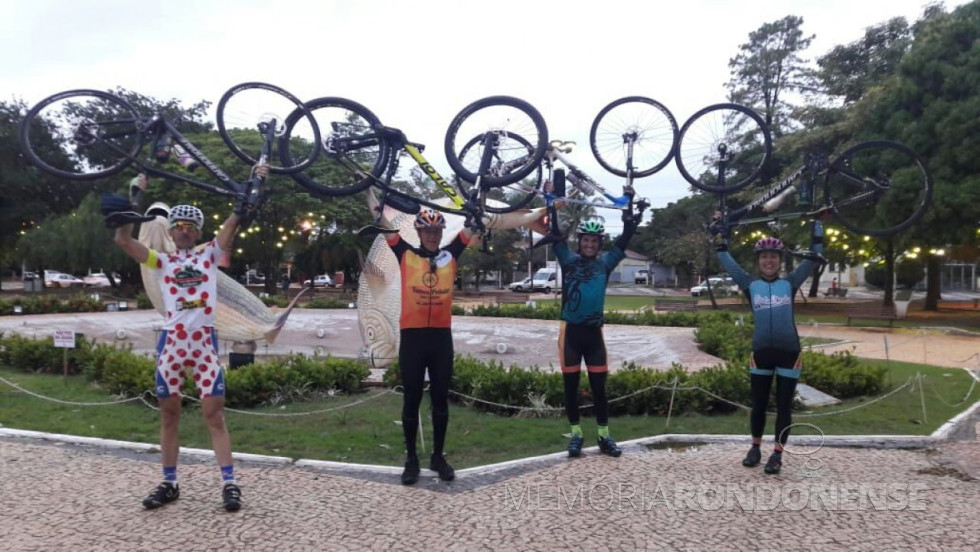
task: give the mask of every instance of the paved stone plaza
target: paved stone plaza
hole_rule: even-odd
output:
[[[782,474],[774,477],[739,465],[745,444],[721,443],[652,448],[636,443],[625,443],[623,456],[615,460],[588,449],[584,458],[569,460],[560,454],[494,467],[461,470],[456,481],[444,484],[430,473],[413,488],[398,484],[397,468],[350,466],[328,463],[239,460],[238,473],[246,505],[234,515],[222,510],[213,462],[207,454],[182,456],[180,500],[155,511],[144,511],[139,501],[155,484],[157,453],[17,436],[0,434],[0,541],[6,551],[49,550],[595,550],[976,550],[980,544],[980,442],[974,438],[920,449],[832,447],[797,449],[804,454],[788,455]]]

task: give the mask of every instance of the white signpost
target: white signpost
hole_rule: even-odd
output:
[[[54,332],[54,347],[63,348],[63,366],[64,382],[67,386],[68,368],[68,349],[75,347],[75,332],[72,330],[56,329]]]

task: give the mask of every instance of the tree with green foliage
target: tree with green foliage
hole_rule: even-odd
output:
[[[898,72],[876,89],[865,94],[855,107],[856,126],[871,136],[885,136],[903,142],[921,155],[927,162],[934,188],[932,205],[923,220],[910,231],[909,240],[927,252],[947,249],[951,246],[977,244],[980,220],[980,120],[977,116],[980,109],[980,2],[970,2],[949,13],[936,6],[930,6],[914,27],[914,42],[898,66]],[[940,263],[945,258],[937,254],[926,254],[927,287],[926,309],[938,308]]]
[[[815,89],[814,72],[800,55],[809,47],[815,35],[804,36],[802,29],[803,17],[789,15],[777,21],[763,24],[759,29],[750,33],[748,42],[741,45],[739,54],[729,60],[731,79],[727,84],[730,100],[759,110],[775,136],[789,132],[794,126],[791,114],[792,105],[787,97],[792,93],[807,94]]]
[[[824,93],[830,96],[840,98],[845,105],[851,104],[860,99],[869,90],[882,84],[895,73],[902,58],[911,46],[913,36],[905,17],[897,17],[866,29],[863,38],[850,43],[834,47],[826,54],[816,60],[819,67],[818,77]]]

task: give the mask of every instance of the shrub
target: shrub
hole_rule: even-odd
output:
[[[102,364],[96,371],[101,375],[100,383],[112,393],[128,396],[136,396],[148,391],[154,392],[155,388],[155,360],[136,355],[125,349],[113,349],[100,352],[98,356]]]
[[[291,300],[286,297],[278,295],[266,295],[261,297],[261,301],[267,306],[273,306],[281,308],[289,307],[288,306]]]
[[[879,393],[884,389],[887,370],[884,366],[872,366],[861,362],[848,351],[841,351],[829,355],[811,352],[803,352],[801,382],[819,389],[838,398],[847,398],[872,395]]]
[[[65,349],[54,346],[53,336],[40,339],[29,338],[16,334],[12,334],[8,336],[0,336],[0,362],[27,372],[59,374],[64,373]],[[78,374],[81,370],[79,359],[87,356],[87,351],[91,346],[91,342],[85,340],[81,335],[76,338],[76,348],[67,348],[67,366],[68,374]]]
[[[323,297],[318,297],[308,302],[305,306],[306,308],[325,309],[345,309],[349,308],[350,300],[345,298]]]
[[[751,341],[754,328],[751,317],[736,319],[728,313],[728,317],[719,316],[702,318],[699,325],[694,334],[699,346],[704,352],[723,359],[733,361],[748,357],[751,352]]]
[[[905,258],[895,266],[896,276],[896,281],[899,287],[910,289],[914,288],[917,284],[925,278],[925,265],[922,259],[913,259]]]
[[[359,389],[361,383],[370,373],[367,367],[356,360],[328,357],[324,359],[308,357],[299,353],[262,363],[245,366],[235,370],[226,371],[226,402],[231,407],[250,407],[266,404],[279,404],[290,401],[314,399],[337,392],[351,393]]]

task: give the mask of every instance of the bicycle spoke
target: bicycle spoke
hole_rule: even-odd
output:
[[[626,177],[629,163],[633,170],[633,177],[643,177],[655,173],[668,164],[673,154],[678,128],[674,117],[666,107],[652,99],[641,97],[628,97],[619,99],[603,108],[593,123],[590,134],[590,144],[597,161],[607,170],[619,176]]]
[[[142,145],[140,117],[133,108],[120,98],[100,91],[76,90],[60,93],[43,100],[26,115],[21,128],[21,143],[26,154],[36,166],[56,176],[84,180],[100,178],[117,172],[134,160]]]
[[[490,198],[499,201],[504,205],[491,204],[486,206],[486,211],[492,213],[505,213],[527,206],[534,198],[541,183],[542,168],[539,162],[536,171],[523,180],[500,187],[484,189],[484,194]],[[515,145],[507,151],[512,155],[505,155],[498,149],[488,170],[488,174],[502,177],[526,163],[533,154],[533,145],[521,135],[510,135],[509,140]],[[461,150],[459,156],[464,165],[478,167],[483,151],[483,136],[474,136]],[[457,185],[468,200],[477,201],[480,197],[480,191],[475,185],[459,180]]]
[[[445,150],[450,165],[459,177],[465,181],[475,183],[479,177],[482,185],[499,186],[512,183],[523,178],[532,172],[539,163],[547,141],[547,129],[541,116],[534,107],[516,98],[498,96],[479,100],[466,107],[452,121],[445,140]],[[479,175],[486,148],[493,148],[488,153],[493,173]]]
[[[921,218],[927,208],[931,198],[931,186],[924,164],[910,149],[898,143],[878,141],[861,143],[847,150],[833,162],[826,176],[825,183],[826,200],[842,223],[851,230],[861,234],[877,236],[888,236],[907,228]]]
[[[304,187],[315,193],[328,196],[338,196],[349,195],[364,190],[373,183],[381,184],[388,154],[388,143],[377,134],[375,128],[381,124],[378,118],[364,106],[344,98],[324,97],[306,103],[321,133],[321,154],[314,163],[302,172],[293,175],[294,179]],[[287,125],[288,149],[284,152],[287,157],[293,156],[292,125],[295,117],[291,115]]]
[[[259,158],[267,125],[274,125],[275,139],[267,161],[273,172],[284,174],[301,170],[313,162],[318,152],[319,130],[308,113],[302,113],[302,102],[278,87],[261,83],[244,83],[229,90],[220,100],[217,109],[217,114],[219,133],[233,153],[247,163],[254,164]],[[299,110],[298,115],[292,115],[294,120],[288,136],[290,155],[289,162],[284,162],[281,149],[285,147],[283,140],[286,134],[287,118]]]
[[[675,158],[679,171],[693,186],[706,191],[718,193],[729,193],[745,187],[759,176],[771,153],[771,142],[769,131],[761,117],[749,108],[735,104],[717,104],[701,110],[691,117],[681,128]]]

